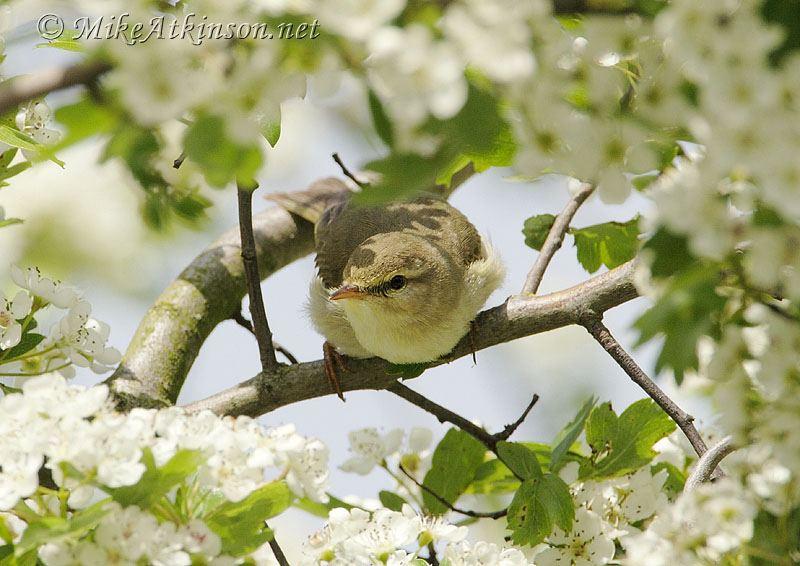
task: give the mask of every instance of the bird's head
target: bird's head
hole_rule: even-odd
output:
[[[350,319],[370,318],[394,325],[410,325],[425,324],[426,319],[433,321],[456,306],[464,270],[432,239],[404,232],[388,232],[370,237],[354,250],[343,271],[343,284],[328,297],[332,300],[342,301],[344,309]]]

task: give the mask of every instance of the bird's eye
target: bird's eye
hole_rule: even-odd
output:
[[[394,290],[400,290],[406,285],[407,281],[406,277],[402,275],[394,275],[389,282],[390,288]]]

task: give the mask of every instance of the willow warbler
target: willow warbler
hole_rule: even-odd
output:
[[[337,182],[328,178],[315,189],[292,193],[275,193],[266,197],[315,224],[317,276],[311,282],[309,310],[313,325],[339,353],[358,358],[376,356],[397,364],[429,362],[447,354],[468,331],[472,321],[489,296],[502,282],[505,272],[502,262],[490,244],[461,213],[440,197],[425,193],[413,199],[376,206],[359,206],[349,202],[347,190],[337,199],[323,198]],[[333,386],[339,384],[329,375]]]

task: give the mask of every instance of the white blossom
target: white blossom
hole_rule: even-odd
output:
[[[381,435],[374,427],[350,432],[348,436],[352,450],[356,455],[344,462],[340,468],[345,471],[364,475],[370,472],[375,466],[380,464],[384,459],[398,450],[403,438],[403,431],[399,429],[393,430],[385,435]]]

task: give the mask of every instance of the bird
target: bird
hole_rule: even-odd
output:
[[[505,267],[499,255],[488,239],[482,236],[463,214],[441,197],[431,193],[422,192],[411,198],[375,205],[360,205],[351,201],[352,191],[339,179],[326,177],[304,191],[270,194],[265,197],[314,224],[316,274],[311,281],[308,309],[313,326],[324,338],[325,369],[331,388],[343,399],[333,362],[346,369],[341,354],[356,358],[380,357],[394,364],[415,364],[433,361],[449,353],[469,331],[476,315],[490,296],[504,281]]]

